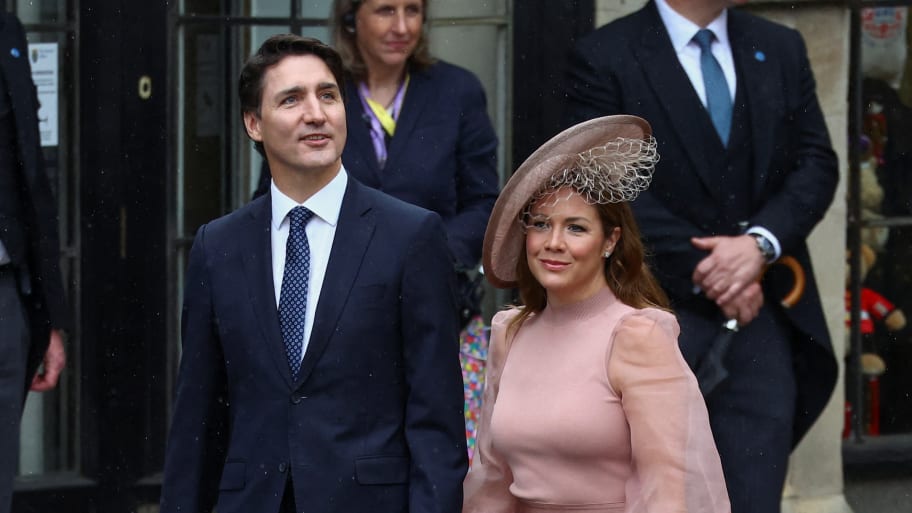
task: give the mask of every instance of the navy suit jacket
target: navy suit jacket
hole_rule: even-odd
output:
[[[691,276],[696,265],[707,254],[691,246],[690,237],[740,234],[736,218],[726,215],[722,198],[726,193],[710,167],[714,131],[709,117],[679,61],[653,1],[641,10],[599,29],[581,40],[571,57],[568,85],[568,124],[610,114],[631,114],[641,116],[651,124],[661,157],[650,189],[632,203],[643,237],[654,257],[655,273],[675,305],[700,310],[718,310],[702,296],[694,296]],[[728,13],[728,32],[738,78],[737,88],[743,89],[753,142],[753,172],[743,174],[752,181],[751,197],[738,199],[750,205],[749,225],[766,227],[779,239],[784,253],[794,256],[804,267],[809,282],[800,302],[784,313],[803,338],[796,345],[795,361],[798,390],[794,443],[800,439],[826,405],[835,384],[837,370],[805,240],[832,201],[838,178],[838,166],[815,93],[815,84],[803,40],[797,31],[731,8]],[[699,360],[715,333],[682,334],[682,348],[690,363]],[[783,297],[790,284],[777,278],[778,268],[764,277],[764,292],[767,304]],[[700,338],[703,342],[689,347],[683,342],[688,338]]]
[[[0,12],[0,73],[6,85],[13,110],[16,145],[18,153],[14,158],[21,166],[17,190],[0,191],[0,199],[6,206],[19,204],[18,212],[10,216],[4,215],[5,209],[0,209],[0,231],[4,245],[9,253],[20,284],[21,297],[29,319],[32,340],[26,377],[29,384],[48,347],[50,328],[66,329],[69,323],[64,290],[59,264],[60,254],[58,227],[57,206],[45,169],[40,143],[38,116],[39,105],[36,88],[31,77],[28,46],[22,25],[11,13]],[[9,236],[18,233],[19,237]]]
[[[388,156],[384,169],[380,169],[370,137],[368,122],[355,84],[348,80],[345,87],[348,137],[342,159],[352,175],[363,183],[412,204],[420,206],[437,213],[443,218],[450,248],[458,266],[472,269],[479,262],[485,229],[499,189],[497,170],[497,137],[487,113],[485,93],[478,79],[470,71],[438,60],[425,71],[412,71],[394,136],[388,144]]]
[[[462,505],[462,483],[467,463],[453,287],[454,275],[439,216],[361,185],[349,177],[311,336],[298,381],[293,382],[285,354],[273,288],[270,233],[271,203],[270,194],[200,228],[190,254],[182,322],[183,351],[173,420],[167,449],[161,505],[161,512],[210,512],[215,505],[219,513],[277,512],[290,471],[298,508],[317,513],[371,511],[425,513],[457,513]]]

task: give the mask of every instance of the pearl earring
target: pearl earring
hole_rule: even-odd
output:
[[[611,250],[606,250],[604,253],[604,258],[609,258],[611,256],[612,252]]]

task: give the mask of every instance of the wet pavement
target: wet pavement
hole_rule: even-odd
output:
[[[845,498],[856,513],[912,513],[912,435],[889,435],[878,437],[866,438],[863,444],[845,443],[843,449],[845,489]]]

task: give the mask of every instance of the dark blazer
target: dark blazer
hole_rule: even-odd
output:
[[[345,87],[348,138],[342,160],[350,174],[363,183],[412,204],[420,206],[437,213],[443,218],[450,248],[459,266],[466,268],[474,268],[480,259],[483,238],[489,216],[498,195],[499,183],[497,172],[497,138],[486,109],[486,97],[479,80],[469,71],[442,61],[438,61],[425,71],[412,71],[395,133],[388,145],[388,157],[384,169],[379,168],[369,133],[369,125],[355,84],[348,80]]]
[[[711,171],[710,156],[715,133],[708,115],[679,62],[654,2],[650,2],[641,10],[604,27],[582,39],[570,60],[568,111],[568,124],[603,115],[623,113],[641,116],[651,123],[661,157],[650,189],[632,204],[658,276],[676,306],[699,310],[716,309],[705,297],[693,295],[691,273],[706,253],[691,246],[690,237],[739,234],[741,229],[723,207],[723,196],[728,193]],[[815,92],[815,84],[803,41],[798,32],[731,8],[728,13],[728,32],[742,97],[749,115],[752,138],[753,175],[748,174],[750,197],[737,199],[749,205],[749,225],[766,227],[779,239],[784,253],[796,257],[807,272],[808,284],[802,300],[785,314],[803,338],[796,345],[795,365],[798,382],[798,399],[794,440],[796,444],[826,405],[835,384],[837,370],[805,240],[830,205],[838,179],[838,168]],[[789,285],[770,272],[764,280],[766,303],[774,303]],[[703,354],[688,354],[689,362],[700,358]],[[712,333],[694,335],[710,340]]]
[[[317,513],[371,511],[457,513],[462,505],[462,482],[467,466],[453,286],[454,276],[439,217],[362,185],[349,177],[311,336],[298,381],[291,378],[283,344],[273,286],[270,233],[271,205],[270,194],[200,228],[190,253],[182,321],[183,351],[172,427],[166,455],[161,512],[209,512],[217,504],[218,513],[276,512],[290,471],[298,507]]]
[[[0,234],[16,272],[22,300],[29,318],[32,342],[29,352],[29,364],[26,375],[30,381],[47,348],[50,328],[65,329],[68,325],[65,297],[59,265],[60,252],[58,228],[57,204],[46,173],[40,143],[37,114],[39,106],[36,88],[31,78],[28,47],[22,24],[11,14],[0,11],[0,72],[6,85],[12,106],[15,129],[15,139],[18,152],[14,159],[20,163],[19,176],[3,183],[17,183],[16,188],[0,187]]]

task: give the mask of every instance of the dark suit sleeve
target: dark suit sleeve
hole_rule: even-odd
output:
[[[563,115],[562,124],[564,128],[598,117],[609,115],[621,114],[622,99],[620,95],[621,90],[614,77],[604,71],[608,68],[594,65],[588,46],[595,43],[588,43],[584,41],[575,47],[569,55],[564,87],[566,98]],[[596,43],[595,49],[599,48]]]
[[[211,292],[206,253],[206,225],[199,230],[190,253],[182,316],[182,351],[172,423],[167,446],[161,500],[161,512],[210,513],[215,504],[229,436],[227,419],[228,405],[224,361],[212,307]]]
[[[455,157],[457,161],[456,180],[458,206],[456,215],[449,219],[446,226],[450,248],[460,266],[467,268],[474,267],[480,259],[482,243],[488,219],[499,192],[499,181],[497,173],[497,137],[487,113],[485,93],[476,77],[469,75],[470,82],[458,99],[461,109],[459,113],[459,134]]]
[[[28,97],[16,96],[11,97],[15,107],[25,119],[16,124],[23,128],[23,136],[19,138],[20,150],[23,159],[25,180],[30,200],[23,207],[28,210],[25,224],[29,235],[30,253],[29,270],[32,289],[38,293],[47,310],[51,328],[69,329],[69,322],[64,289],[59,265],[60,251],[57,205],[45,167],[40,142],[38,115],[39,103],[36,87],[31,78],[29,59],[22,59],[25,73],[18,77],[7,77],[10,93],[23,90],[11,81],[27,81]],[[6,21],[22,48],[27,48],[27,43],[22,26],[14,16],[7,16]]]
[[[411,457],[409,505],[410,513],[458,513],[462,505],[462,482],[467,470],[462,381],[458,357],[458,327],[453,289],[455,278],[440,220],[437,215],[428,215],[409,247],[401,287],[401,320],[407,392],[405,419],[405,435]]]
[[[644,242],[649,249],[647,257],[651,268],[666,290],[674,296],[685,298],[694,295],[694,285],[691,279],[693,271],[702,259],[706,257],[706,252],[697,249],[690,243],[691,237],[701,237],[711,235],[700,229],[683,217],[675,214],[650,190],[643,193],[631,204]]]
[[[794,59],[783,73],[789,90],[787,96],[789,103],[788,117],[791,127],[789,141],[794,162],[787,162],[793,168],[783,170],[771,169],[770,173],[781,172],[787,173],[783,184],[764,204],[751,220],[751,224],[767,228],[778,238],[785,254],[802,246],[812,229],[823,216],[831,203],[838,181],[838,161],[832,149],[825,121],[817,99],[815,83],[804,42],[797,31],[788,31],[792,38],[788,45],[790,50],[782,53]],[[783,151],[773,147],[770,151]]]

